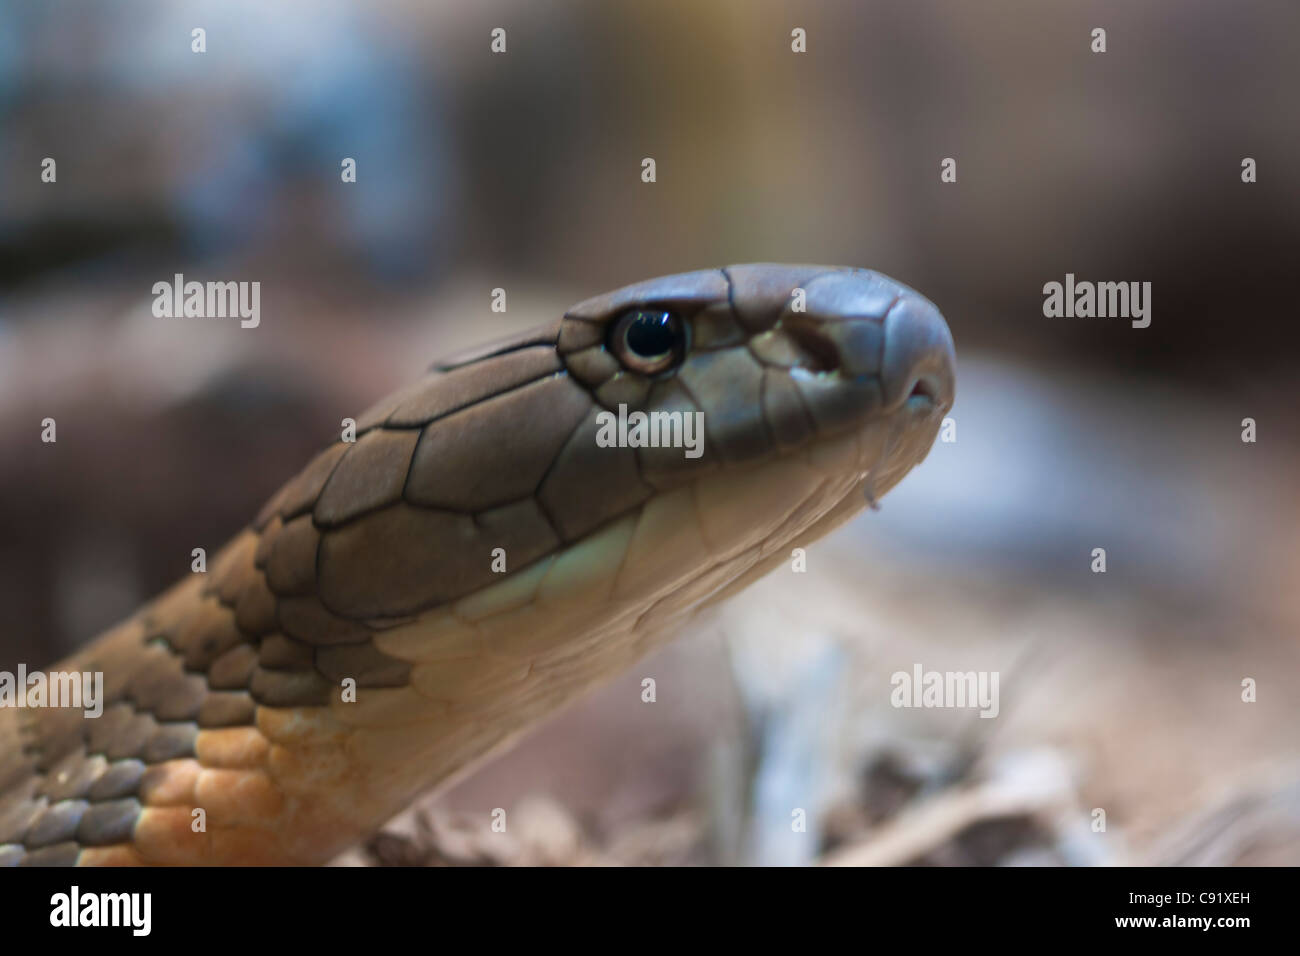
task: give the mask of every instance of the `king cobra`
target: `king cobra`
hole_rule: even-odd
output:
[[[700,610],[734,594],[880,497],[926,456],[954,396],[953,340],[937,308],[913,290],[869,270],[813,266],[743,265],[648,280],[584,301],[544,328],[449,359],[356,418],[355,433],[323,450],[210,563],[51,670],[103,673],[102,716],[67,707],[0,708],[0,863],[30,865],[317,864],[365,838],[431,786],[446,785],[584,691],[631,666]],[[703,413],[702,455],[672,440],[597,441],[610,413],[644,412],[669,439],[679,439],[685,416]]]

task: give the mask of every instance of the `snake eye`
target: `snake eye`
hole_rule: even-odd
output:
[[[646,374],[657,374],[680,362],[686,351],[686,333],[684,324],[679,316],[665,309],[632,309],[624,314],[614,323],[609,342],[609,348],[624,365],[632,370]]]

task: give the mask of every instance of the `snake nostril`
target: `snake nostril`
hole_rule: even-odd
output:
[[[801,354],[799,358],[799,366],[813,372],[829,372],[838,369],[841,363],[839,350],[834,342],[828,339],[812,324],[786,320],[782,322],[782,329]]]

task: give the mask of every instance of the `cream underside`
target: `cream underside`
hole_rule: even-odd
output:
[[[571,547],[470,596],[379,634],[374,641],[383,652],[412,663],[410,685],[396,689],[361,689],[351,704],[337,699],[327,708],[258,708],[258,728],[271,744],[266,767],[289,803],[283,809],[318,821],[297,849],[312,857],[330,853],[380,824],[434,784],[446,784],[512,742],[538,719],[641,658],[706,602],[741,579],[755,577],[789,558],[789,547],[814,540],[864,505],[860,487],[869,470],[879,465],[896,424],[883,421],[867,430],[810,446],[806,451],[742,472],[717,472],[649,500],[643,507]],[[892,460],[872,481],[881,494],[915,463]]]

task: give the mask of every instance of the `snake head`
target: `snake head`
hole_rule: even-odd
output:
[[[690,461],[668,447],[638,448],[638,467],[644,479],[660,489],[696,478],[704,468],[751,465],[788,456],[846,434],[864,438],[863,451],[873,455],[874,484],[882,493],[923,457],[954,398],[953,343],[945,321],[932,303],[904,285],[864,269],[754,264],[680,274],[634,284],[580,303],[566,313],[557,344],[570,374],[587,387],[603,410],[699,415],[706,435],[704,461]]]
[[[278,513],[285,524],[309,509],[312,533],[319,536],[317,594],[327,611],[350,620],[396,617],[451,603],[498,580],[491,556],[497,548],[510,555],[510,573],[584,544],[601,528],[631,527],[646,548],[679,564],[641,577],[658,581],[641,596],[652,603],[682,575],[714,570],[718,578],[818,535],[884,493],[925,456],[953,399],[953,347],[946,325],[933,304],[906,287],[868,270],[807,266],[745,265],[651,279],[584,301],[548,327],[439,363],[430,374],[357,418],[358,442],[329,450],[263,512],[260,523]]]

